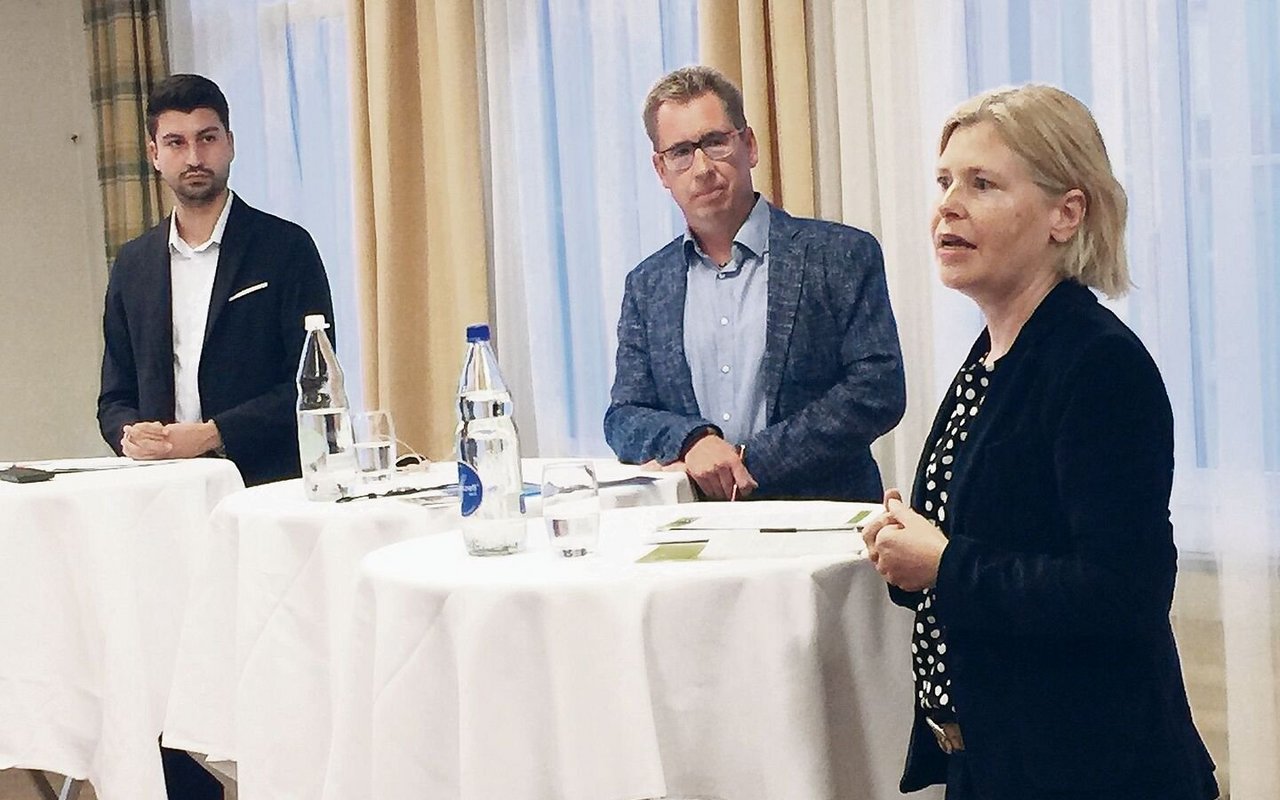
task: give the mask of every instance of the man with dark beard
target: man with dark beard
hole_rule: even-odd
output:
[[[174,75],[157,84],[147,102],[148,155],[177,202],[170,218],[123,246],[112,269],[105,300],[104,329],[105,344],[98,415],[102,435],[118,454],[137,459],[186,458],[216,453],[234,461],[248,485],[299,476],[294,379],[304,338],[303,318],[310,313],[333,319],[330,290],[321,259],[310,235],[297,225],[252,208],[227,188],[234,147],[226,99],[215,83],[198,75]]]

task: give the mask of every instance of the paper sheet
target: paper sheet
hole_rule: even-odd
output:
[[[862,524],[871,519],[877,509],[873,507],[859,508],[847,506],[820,508],[776,508],[764,510],[746,502],[731,510],[721,505],[714,514],[699,515],[693,513],[675,518],[659,525],[656,530],[662,541],[675,541],[675,535],[685,540],[696,538],[692,533],[724,530],[751,530],[769,532],[838,531],[859,531]]]

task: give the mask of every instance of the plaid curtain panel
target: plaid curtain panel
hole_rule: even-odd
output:
[[[98,175],[103,197],[106,251],[109,264],[113,262],[121,245],[158,223],[167,214],[167,198],[161,190],[162,185],[148,158],[145,103],[152,86],[167,75],[167,47],[162,0],[83,0],[83,13],[89,47],[91,96],[98,128]]]

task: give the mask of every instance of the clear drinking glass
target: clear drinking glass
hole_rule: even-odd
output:
[[[542,511],[552,548],[561,555],[567,557],[581,556],[596,549],[598,540],[600,506],[597,481],[593,466],[589,461],[566,461],[547,464],[543,469],[542,486]]]
[[[361,483],[370,484],[388,482],[394,473],[397,455],[396,440],[391,413],[382,409],[354,414],[352,418],[354,441],[354,449]]]

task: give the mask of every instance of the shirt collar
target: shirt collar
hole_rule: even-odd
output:
[[[208,240],[197,246],[192,246],[182,239],[177,230],[177,215],[176,211],[170,215],[170,226],[168,243],[171,249],[188,256],[205,251],[210,247],[216,245],[220,247],[234,197],[233,192],[228,188],[227,198]]]
[[[744,250],[750,255],[759,258],[767,253],[770,224],[769,206],[765,199],[757,192],[755,204],[747,218],[734,236],[734,244]],[[691,230],[686,227],[683,238],[683,245],[687,262],[691,265],[696,262],[694,256],[710,261],[695,239]]]

